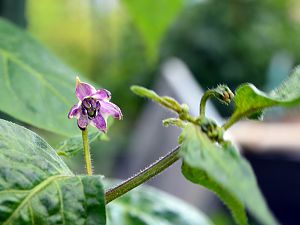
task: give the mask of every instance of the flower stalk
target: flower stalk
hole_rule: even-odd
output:
[[[210,90],[206,91],[202,97],[200,102],[200,106],[199,113],[201,118],[204,118],[205,117],[206,105],[207,101],[210,97],[214,96],[214,90]]]
[[[87,175],[91,176],[92,174],[93,176],[93,170],[91,157],[89,143],[88,136],[88,132],[87,128],[82,131],[82,135],[83,147],[85,160],[86,166]]]
[[[124,181],[118,185],[108,190],[105,194],[106,204],[110,203],[110,202],[119,197],[120,197],[136,187],[151,179],[153,177],[157,175],[177,161],[180,158],[178,153],[179,153],[180,146],[178,146],[166,155],[158,160],[154,163],[147,167],[146,168],[130,178]]]

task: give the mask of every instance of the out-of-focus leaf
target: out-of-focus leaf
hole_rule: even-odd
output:
[[[83,149],[82,135],[80,134],[64,140],[59,143],[58,144],[55,149],[56,149],[57,154],[61,156],[70,157],[75,156],[79,151]],[[105,133],[101,132],[97,129],[94,127],[90,126],[89,131],[89,136],[88,134],[90,144],[98,140],[105,141],[109,141],[109,136]],[[109,129],[113,122],[113,118],[109,117],[107,121],[107,128]]]
[[[129,13],[142,36],[144,40],[146,45],[149,58],[152,60],[156,58],[158,51],[159,45],[167,30],[183,7],[183,0],[159,0],[161,1],[145,0],[142,1],[138,0],[122,0],[122,1]]]
[[[182,171],[184,175],[188,180],[206,187],[217,194],[230,209],[236,222],[239,224],[244,225],[248,224],[245,209],[246,207],[252,215],[262,224],[271,225],[277,224],[268,208],[262,195],[258,187],[255,176],[250,165],[237,151],[230,143],[226,143],[222,147],[210,141],[210,139],[197,127],[190,124],[185,127],[181,137],[182,145],[180,153],[183,159]]]
[[[65,140],[59,143],[57,147],[56,146],[56,151],[58,155],[63,156],[70,157],[76,155],[79,151],[83,149],[82,135],[78,135],[73,137],[72,137]],[[97,132],[93,132],[88,135],[89,137],[89,142],[90,144],[99,139],[100,139],[103,134],[104,133]]]
[[[75,90],[75,80],[76,72],[66,66],[55,57],[29,34],[10,23],[4,20],[0,19],[0,110],[19,120],[34,126],[59,134],[67,136],[72,136],[80,133],[76,125],[76,122],[72,122],[67,119],[67,115],[70,108],[76,103]]]
[[[254,85],[250,84],[243,84],[236,90],[236,94],[234,100],[236,109],[233,114],[228,123],[227,128],[237,121],[244,117],[248,117],[256,114],[254,113],[260,112],[264,109],[268,107],[277,106],[292,106],[296,105],[300,103],[300,69],[298,66],[294,71],[284,83],[270,93],[268,94],[261,91],[257,89]]]
[[[18,125],[2,120],[0,120],[0,224],[5,225],[19,224],[26,225],[34,225],[38,224],[51,225],[57,224],[74,225],[88,224],[95,225],[104,225],[106,219],[104,193],[101,180],[101,176],[75,176],[51,147],[42,139],[34,133]]]
[[[108,204],[107,209],[107,225],[178,225],[213,225],[202,213],[178,199],[156,189],[145,186],[143,186],[129,192],[120,198],[115,200]]]
[[[152,90],[137,85],[133,85],[132,87],[131,85],[131,91],[137,95],[148,98],[157,103],[160,104],[165,107],[176,112],[180,113],[182,110],[183,105],[181,105],[174,99],[170,97],[166,96],[160,96],[155,92]]]

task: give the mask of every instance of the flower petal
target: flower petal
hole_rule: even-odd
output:
[[[101,131],[103,131],[105,134],[107,130],[107,124],[105,118],[100,114],[98,114],[92,121],[93,125],[98,129]]]
[[[97,90],[96,93],[95,93],[91,96],[99,100],[110,100],[111,98],[111,94],[108,90],[104,89],[99,89],[101,90]]]
[[[79,114],[80,107],[80,103],[79,103],[75,105],[70,109],[70,110],[68,114],[68,118],[70,119],[74,117],[77,117]]]
[[[104,101],[100,101],[101,107],[100,106],[100,111],[102,114],[106,114],[111,115],[115,118],[120,119],[118,120],[122,119],[123,116],[121,111],[119,107],[116,105],[110,102]]]
[[[83,115],[81,112],[79,118],[77,121],[78,127],[82,130],[84,130],[87,126],[89,124],[90,120],[89,120],[87,115]]]
[[[96,94],[96,89],[91,85],[87,83],[83,82],[79,82],[81,81],[77,82],[76,87],[76,95],[78,99],[82,101],[85,97],[92,96],[95,92]]]

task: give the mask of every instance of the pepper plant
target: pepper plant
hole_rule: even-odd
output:
[[[250,165],[229,140],[224,139],[224,133],[234,124],[243,118],[258,119],[266,108],[274,106],[294,106],[300,102],[300,69],[296,69],[283,84],[270,93],[264,93],[251,84],[243,84],[233,93],[225,84],[209,90],[199,100],[199,116],[190,115],[187,105],[167,96],[160,96],[153,91],[137,86],[130,87],[135,94],[150,99],[175,113],[175,118],[167,118],[162,122],[166,126],[172,125],[182,128],[177,147],[146,168],[125,181],[118,183],[107,180],[101,175],[93,175],[89,144],[107,132],[107,116],[122,119],[122,113],[118,106],[110,102],[111,93],[104,89],[97,89],[91,84],[77,80],[74,91],[75,78],[73,70],[64,65],[32,37],[4,20],[0,20],[0,110],[23,123],[62,135],[67,136],[66,140],[60,143],[54,148],[38,135],[25,127],[0,119],[0,225],[28,224],[35,225],[39,224],[50,225],[58,224],[117,225],[142,224],[153,225],[162,224],[205,225],[212,224],[207,217],[185,203],[162,192],[146,186],[138,187],[170,166],[179,159],[182,163],[182,172],[186,179],[213,191],[230,209],[236,224],[248,225],[247,211],[261,224],[274,225],[279,224],[270,211],[260,191],[254,174]],[[215,98],[226,105],[233,101],[235,105],[235,110],[231,117],[221,126],[217,125],[213,118],[208,118],[205,113],[206,101],[210,98]],[[83,149],[85,154],[87,175],[75,175],[61,158],[75,154]],[[79,102],[72,107],[75,101],[75,92]],[[67,118],[77,118],[77,122],[68,120]],[[89,125],[94,125],[97,129],[90,129]]]

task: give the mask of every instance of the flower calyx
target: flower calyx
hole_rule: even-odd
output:
[[[215,97],[221,102],[227,105],[231,102],[234,97],[234,94],[233,93],[227,85],[218,85],[217,88],[213,89],[215,90]]]
[[[218,126],[215,121],[207,118],[206,118],[201,121],[200,126],[201,131],[205,133],[208,137],[212,141],[220,143],[224,141],[223,137],[224,133],[224,132],[223,128]]]

